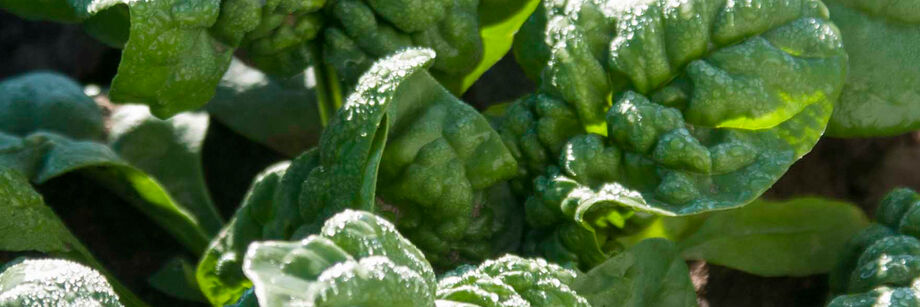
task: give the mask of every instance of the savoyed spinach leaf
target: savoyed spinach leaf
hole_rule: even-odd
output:
[[[876,223],[857,234],[848,242],[844,250],[839,253],[839,262],[830,275],[831,289],[837,296],[828,305],[833,307],[880,306],[917,306],[920,302],[920,246],[920,195],[911,189],[901,188],[892,191],[884,198],[876,212]]]
[[[689,271],[676,246],[670,241],[663,239],[647,239],[607,260],[590,271],[579,276],[575,281],[572,288],[587,299],[593,307],[617,306],[697,306],[695,289],[690,279]]]
[[[376,60],[408,47],[420,47],[432,49],[438,54],[430,70],[432,75],[456,95],[461,94],[511,48],[510,39],[539,1],[533,0],[412,0],[390,1],[355,0],[330,0],[327,8],[332,21],[324,33],[324,59],[331,65],[346,91],[354,87],[360,77]]]
[[[758,200],[742,208],[711,213],[695,231],[678,244],[684,258],[701,260],[762,276],[803,276],[830,272],[849,238],[869,225],[867,219],[859,208],[849,203],[811,197],[778,202]]]
[[[149,105],[152,113],[159,117],[166,117],[204,105],[214,94],[214,89],[230,62],[233,49],[210,35],[208,30],[216,21],[220,11],[221,0],[194,0],[190,1],[168,0],[145,1],[69,0],[78,16],[85,19],[119,5],[126,5],[130,12],[130,34],[123,50],[117,74],[112,81],[109,95],[113,101],[143,103]]]
[[[288,306],[433,306],[436,284],[434,272],[420,251],[398,233],[391,223],[368,212],[345,210],[326,221],[319,234],[310,236],[298,242],[282,242],[278,241],[258,242],[251,245],[245,257],[244,272],[253,281],[255,294],[262,307]]]
[[[894,135],[920,128],[920,56],[920,2],[913,0],[825,0],[830,11],[831,20],[839,27],[849,59],[848,79],[828,125],[828,134],[832,136],[858,137]]]
[[[572,285],[577,276],[576,272],[545,261],[541,259],[529,259],[511,255],[507,255],[494,260],[489,260],[477,266],[463,266],[446,274],[439,282],[437,294],[439,307],[452,306],[481,306],[485,307],[518,306],[548,307],[553,306],[591,306],[587,300],[574,290]]]
[[[317,232],[326,218],[345,209],[358,209],[376,212],[388,218],[439,267],[452,267],[457,263],[479,261],[514,248],[520,237],[521,219],[519,208],[501,181],[511,176],[515,168],[514,161],[487,120],[436,83],[424,69],[434,56],[430,50],[410,49],[384,59],[369,70],[345,105],[330,122],[320,139],[319,147],[294,160],[286,172],[269,182],[261,176],[231,224],[212,245],[199,265],[198,277],[206,295],[215,305],[235,302],[247,284],[239,269],[240,252],[252,241],[264,239],[301,239]],[[258,198],[261,206],[247,205],[254,195],[265,195]]]
[[[226,305],[235,302],[245,290],[252,287],[252,283],[244,276],[242,270],[243,258],[250,243],[266,239],[286,239],[281,237],[270,237],[263,234],[263,229],[275,210],[275,199],[281,185],[287,184],[289,188],[297,188],[288,182],[283,183],[282,179],[289,170],[293,173],[312,169],[316,164],[316,153],[311,150],[292,162],[282,162],[271,166],[257,176],[232,220],[213,240],[199,262],[196,272],[197,283],[205,297],[214,305]]]
[[[0,270],[0,306],[8,307],[21,306],[96,306],[107,307],[122,306],[115,292],[102,275],[92,269],[74,262],[53,259],[33,260],[24,259],[6,265],[4,269]]]
[[[549,245],[574,222],[582,239],[561,243],[561,254],[570,254],[565,249],[590,256],[578,260],[589,268],[617,248],[607,240],[618,235],[632,209],[666,215],[684,215],[743,206],[763,193],[799,158],[809,152],[824,130],[845,79],[847,58],[837,29],[829,21],[826,7],[817,0],[739,2],[712,0],[672,1],[620,1],[544,2],[516,39],[516,54],[530,76],[539,76],[540,91],[509,107],[499,130],[521,167],[517,189],[527,194],[528,221],[544,233],[537,245]]]
[[[453,75],[440,72],[436,70],[432,72],[438,81],[453,93],[462,94],[474,84],[482,75],[502,58],[511,49],[514,35],[539,4],[540,0],[480,0],[478,10],[479,32],[482,42],[482,57],[470,71],[463,75]]]

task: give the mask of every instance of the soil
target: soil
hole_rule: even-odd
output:
[[[170,258],[179,255],[190,256],[162,230],[128,204],[104,189],[75,174],[64,176],[37,187],[48,202],[70,228],[113,273],[142,298],[155,306],[192,306],[197,304],[171,299],[147,285],[146,279]],[[904,186],[920,189],[920,132],[893,137],[869,139],[822,139],[813,151],[796,164],[764,197],[782,199],[805,195],[816,195],[852,201],[872,214],[880,197],[893,187]],[[106,85],[114,74],[119,60],[119,51],[100,44],[88,36],[77,26],[23,20],[0,11],[0,71],[0,79],[30,71],[42,69],[59,71],[82,82]],[[802,277],[766,278],[700,262],[691,262],[690,268],[701,306],[815,306],[824,304],[828,294],[825,275]],[[230,217],[244,196],[254,175],[272,163],[287,158],[263,146],[249,141],[213,120],[203,150],[203,160],[209,189],[223,216]],[[462,97],[480,110],[496,103],[511,101],[532,91],[535,85],[524,76],[511,56],[506,56]],[[22,255],[0,252],[0,263]]]

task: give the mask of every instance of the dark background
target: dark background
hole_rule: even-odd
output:
[[[195,261],[171,237],[126,203],[103,188],[93,185],[77,175],[66,175],[37,187],[48,203],[70,228],[117,277],[153,306],[181,306],[194,304],[169,298],[150,287],[145,280],[171,257],[180,256]],[[765,196],[772,199],[782,199],[805,195],[814,195],[852,201],[863,208],[871,216],[880,197],[893,187],[904,186],[920,189],[920,132],[897,136],[869,139],[822,139],[814,150],[797,163]],[[103,45],[82,32],[79,26],[23,20],[0,10],[0,79],[35,70],[54,70],[67,75],[84,84],[96,84],[105,87],[114,76],[121,51]],[[822,306],[827,298],[827,277],[823,275],[800,278],[764,278],[701,262],[691,262],[690,267],[702,306]],[[246,191],[254,175],[268,165],[287,158],[238,135],[216,121],[212,121],[203,150],[206,178],[214,200],[225,217],[230,217]],[[487,73],[463,96],[464,100],[481,109],[495,103],[510,101],[533,90],[533,84],[525,78],[512,57],[508,56]],[[97,99],[107,111],[114,107],[103,98]],[[0,262],[18,255],[0,254]]]

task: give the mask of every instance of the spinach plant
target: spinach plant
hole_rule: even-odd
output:
[[[917,48],[920,1],[820,0],[635,0],[120,0],[0,0],[0,7],[25,18],[80,24],[90,35],[123,50],[117,72],[105,94],[118,104],[103,110],[74,80],[52,72],[34,72],[0,81],[0,260],[10,261],[0,272],[0,306],[33,305],[147,306],[57,216],[69,208],[49,205],[35,189],[68,173],[114,192],[183,245],[148,281],[153,288],[174,299],[223,306],[697,306],[697,295],[687,263],[696,260],[766,277],[831,274],[832,306],[919,303],[920,195],[902,188],[883,199],[874,225],[850,202],[810,197],[775,201],[760,197],[826,133],[839,137],[892,135],[916,129],[920,121]],[[206,141],[216,124],[285,157],[255,176],[240,204],[219,204],[208,184]],[[486,71],[509,52],[537,89],[518,99],[479,111],[459,98]],[[217,208],[235,207],[229,219]]]

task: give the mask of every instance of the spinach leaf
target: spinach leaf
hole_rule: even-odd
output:
[[[93,267],[104,272],[104,268],[66,227],[50,208],[46,206],[42,198],[31,186],[25,177],[11,169],[0,166],[0,199],[4,200],[0,205],[0,251],[22,252],[27,251],[36,251],[55,257],[70,259]],[[19,286],[20,281],[25,281],[12,274],[7,275],[5,270],[0,276],[0,306],[18,306],[14,303],[27,293],[8,290]],[[138,298],[109,274],[105,274],[121,300],[131,306],[146,306]],[[59,265],[52,265],[47,269],[55,269]],[[36,283],[45,282],[36,279]],[[22,290],[29,290],[25,285]]]
[[[464,266],[448,273],[439,281],[437,294],[438,298],[438,306],[461,306],[465,303],[471,306],[548,306],[591,306],[585,298],[576,293],[572,286],[577,276],[576,272],[545,261],[541,259],[529,259],[511,255],[507,255],[494,260],[489,260],[476,267]]]
[[[203,113],[181,113],[167,120],[162,120],[152,116],[145,105],[126,105],[118,108],[111,117],[111,126],[109,138],[112,149],[122,158],[133,166],[145,172],[160,182],[174,200],[191,214],[210,237],[214,235],[222,228],[223,222],[215,207],[206,187],[201,160],[201,151],[209,121],[208,115]]]
[[[624,1],[545,2],[516,38],[516,54],[531,76],[539,76],[540,91],[509,106],[499,130],[521,167],[515,189],[527,199],[528,221],[537,231],[531,244],[557,255],[574,255],[583,268],[589,268],[619,249],[609,239],[621,236],[632,210],[664,215],[685,215],[744,206],[762,194],[798,159],[810,151],[824,130],[844,83],[847,57],[838,31],[830,22],[825,5],[815,0],[769,2],[700,0],[680,1]]]
[[[115,292],[102,275],[92,269],[76,263],[64,260],[44,259],[46,260],[23,260],[8,264],[0,273],[0,306],[102,306],[107,307],[122,306]]]
[[[920,304],[920,293],[916,292],[920,284],[920,228],[920,194],[906,188],[900,188],[891,191],[882,201],[876,213],[876,223],[851,238],[844,250],[839,253],[839,262],[830,275],[831,289],[837,295],[828,306],[838,307],[849,306],[910,306]]]
[[[103,140],[105,131],[102,113],[94,101],[85,95],[81,86],[64,75],[48,72],[34,72],[13,77],[0,82],[0,131],[17,136],[24,136],[34,131],[43,130],[69,136],[78,139]]]
[[[587,299],[593,307],[616,306],[697,306],[696,295],[687,266],[681,257],[678,248],[670,241],[663,239],[647,239],[623,252],[612,257],[588,272],[579,276],[574,283],[573,288]]]
[[[849,203],[809,197],[779,202],[758,200],[743,208],[713,213],[703,221],[699,228],[678,244],[684,258],[701,260],[762,276],[803,276],[830,272],[837,258],[841,254],[848,239],[861,230],[868,226],[867,219],[859,208]]]
[[[861,137],[895,135],[920,128],[920,73],[917,54],[920,54],[920,14],[917,1],[869,0],[826,0],[832,21],[839,27],[849,59],[849,71],[847,80],[828,127],[828,135],[843,137]]]
[[[21,138],[8,135],[0,132],[0,166],[14,169],[25,175],[33,182],[39,184],[69,172],[78,171],[105,186],[123,198],[150,217],[193,253],[199,254],[206,248],[209,237],[201,225],[189,211],[179,204],[158,181],[124,161],[108,147],[102,144],[90,141],[76,141],[60,135],[43,132],[36,132]]]
[[[394,226],[385,220],[367,212],[345,210],[326,221],[319,234],[310,236],[299,242],[287,242],[273,241],[252,243],[246,255],[244,269],[247,276],[253,281],[255,294],[262,307],[304,305],[345,306],[433,306],[436,283],[434,272],[420,251],[397,232]]]
[[[317,144],[322,128],[318,102],[320,92],[312,67],[295,76],[287,78],[269,76],[235,59],[231,64],[229,69],[220,82],[215,97],[207,104],[207,111],[215,119],[226,125],[236,132],[254,141],[286,155],[293,157]]]

